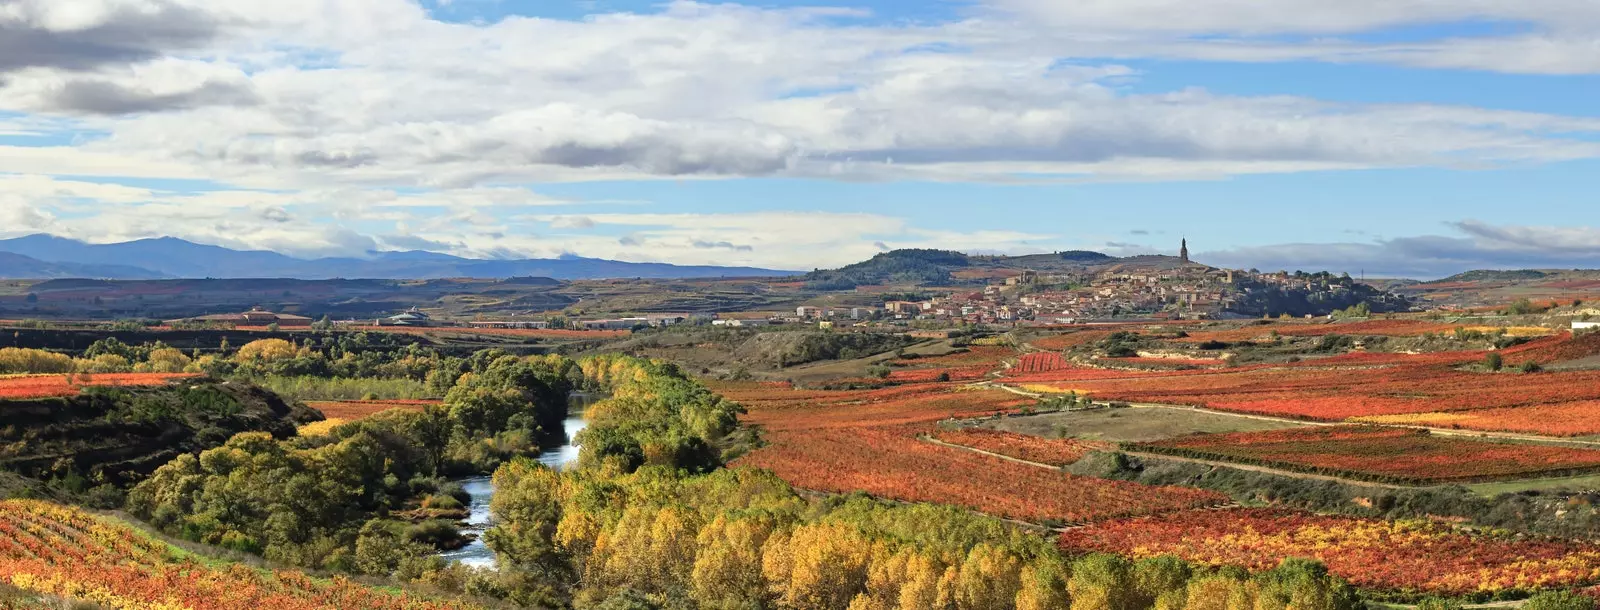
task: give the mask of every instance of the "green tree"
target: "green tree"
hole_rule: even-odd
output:
[[[1503,369],[1504,363],[1502,355],[1497,352],[1491,352],[1485,356],[1485,367],[1492,371],[1499,371]]]

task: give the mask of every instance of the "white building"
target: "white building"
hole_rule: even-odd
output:
[[[1583,330],[1600,328],[1600,321],[1572,321],[1572,330]]]

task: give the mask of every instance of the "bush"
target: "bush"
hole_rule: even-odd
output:
[[[1567,591],[1553,591],[1538,594],[1528,599],[1526,603],[1522,606],[1522,610],[1595,610],[1595,603],[1593,599]]]
[[[1518,371],[1525,374],[1539,373],[1544,370],[1542,366],[1536,362],[1532,361],[1528,361],[1519,366]]]
[[[441,510],[459,510],[463,508],[463,504],[455,498],[449,495],[435,494],[424,499],[422,503],[422,508]]]
[[[453,522],[444,520],[430,520],[408,527],[405,533],[405,539],[410,542],[424,545],[437,546],[460,539],[460,533],[456,526]]]
[[[1502,370],[1504,365],[1503,358],[1500,353],[1489,353],[1485,358],[1485,367],[1492,371],[1498,371]]]

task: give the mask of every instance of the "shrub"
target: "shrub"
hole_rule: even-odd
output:
[[[1503,369],[1504,363],[1502,355],[1498,353],[1489,353],[1485,358],[1485,367],[1492,371],[1499,371]]]
[[[1528,599],[1526,603],[1522,606],[1522,610],[1595,610],[1595,603],[1593,599],[1567,591],[1553,591],[1538,594]]]

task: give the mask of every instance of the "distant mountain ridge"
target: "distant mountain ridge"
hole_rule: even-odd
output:
[[[115,277],[121,279],[162,279],[162,274],[144,269],[125,265],[103,265],[49,262],[15,253],[0,251],[0,278],[51,279],[81,277]]]
[[[421,251],[379,252],[366,259],[348,257],[301,259],[270,251],[241,251],[168,237],[109,244],[95,244],[43,234],[0,240],[0,252],[25,259],[0,259],[0,277],[28,279],[79,277],[110,279],[210,278],[377,279],[501,278],[538,276],[562,279],[762,277],[799,275],[798,272],[744,267],[684,266],[661,263],[636,263],[570,256],[554,259],[485,260]]]

